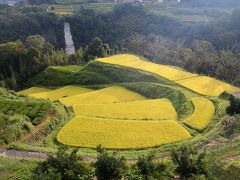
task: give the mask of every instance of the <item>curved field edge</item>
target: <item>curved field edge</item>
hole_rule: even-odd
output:
[[[17,94],[26,95],[34,94],[37,93],[50,92],[51,90],[52,89],[41,87],[33,87],[20,91],[18,91]]]
[[[108,104],[93,104],[85,105],[81,104],[73,106],[73,109],[76,115],[78,115],[90,117],[109,118],[113,119],[130,120],[177,120],[177,114],[172,104],[168,99],[164,98],[160,99],[150,100],[144,100],[127,102]]]
[[[29,96],[40,99],[48,99],[52,101],[58,100],[58,99],[67,97],[77,95],[82,94],[93,91],[92,89],[82,87],[78,86],[66,86],[61,88],[60,88],[50,91],[49,91],[38,93],[29,94]]]
[[[188,95],[186,95],[183,91],[176,88],[171,87],[160,84],[154,83],[129,83],[127,84],[123,84],[123,86],[146,97],[150,99],[155,99],[166,98],[170,100],[178,115],[179,120],[185,119],[187,117],[193,113],[193,105]]]
[[[133,91],[132,91],[120,86],[111,86],[113,87],[109,87],[98,90],[91,92],[86,93],[74,96],[66,97],[68,98],[63,98],[59,99],[60,102],[66,106],[72,106],[78,104],[108,104],[121,102],[130,101],[142,100],[146,99],[145,97]]]
[[[102,147],[109,149],[140,149],[160,146],[165,144],[169,144],[177,142],[191,138],[191,136],[187,130],[175,121],[170,120],[162,121],[149,121],[127,120],[102,119],[100,118],[92,118],[81,116],[76,116],[71,120],[62,128],[57,136],[58,141],[62,143],[62,144],[79,147],[96,148],[100,143]]]
[[[141,95],[149,99],[157,99],[166,98],[171,101],[171,102],[177,113],[180,120],[184,119],[193,113],[193,106],[188,94],[189,93],[185,93],[185,91],[177,89],[177,88],[161,84],[148,82],[139,82],[135,83],[125,83],[117,84],[119,86],[124,87]],[[50,95],[61,97],[61,95],[57,95],[56,93],[60,91],[61,93],[61,90],[64,95],[74,94],[68,91],[65,94],[65,90],[72,87],[81,88],[89,90],[97,89],[100,90],[104,88],[110,87],[112,87],[108,85],[96,86],[85,86],[85,87],[73,85],[71,86],[67,86],[59,88],[57,88],[54,90],[41,93],[34,94],[30,94],[30,96],[32,96],[44,98],[49,98],[52,100],[57,98],[50,98]],[[68,99],[74,99],[70,96],[62,99],[60,98],[63,102]],[[77,98],[81,96],[75,95],[75,98]],[[28,88],[31,90],[33,88],[39,88],[37,87]],[[23,91],[28,91],[28,89],[27,89]],[[19,95],[21,92],[20,90]]]
[[[172,67],[170,66],[157,64],[142,60],[137,56],[128,54],[123,54],[121,55],[115,55],[110,57],[104,58],[99,58],[97,61],[105,63],[120,65],[126,67],[130,67],[138,69],[152,73],[170,80],[175,82],[180,85],[193,91],[203,95],[212,96],[218,96],[224,92],[224,91],[228,91],[233,93],[236,92],[240,91],[240,89],[231,85],[216,79],[210,77],[204,76],[199,76],[198,74],[194,74],[183,70],[179,68]],[[193,87],[192,88],[192,83],[195,83]],[[203,87],[207,87],[208,88],[203,88]],[[200,81],[199,77],[201,77]]]
[[[199,97],[191,98],[194,105],[194,112],[191,116],[184,120],[184,123],[192,128],[193,128],[200,131],[204,130],[210,124],[213,119],[213,118],[215,111],[215,107],[213,103],[208,99]]]

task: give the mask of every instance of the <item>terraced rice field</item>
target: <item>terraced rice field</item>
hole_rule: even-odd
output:
[[[193,114],[184,121],[185,124],[191,127],[200,131],[204,130],[211,122],[213,118],[215,111],[215,107],[213,103],[209,100],[205,98],[197,97],[195,98],[193,98],[192,101],[194,105],[195,109]]]
[[[124,120],[128,119],[133,120],[177,120],[177,114],[172,104],[169,100],[164,98],[165,99],[148,100],[136,101],[110,104],[86,105],[75,105],[74,108],[74,112],[78,115],[86,116],[91,117],[99,117],[103,118],[120,119]]]
[[[73,96],[59,99],[61,103],[67,106],[73,106],[79,104],[107,104],[123,102],[130,101],[142,100],[146,99],[145,97],[139,94],[122,87],[118,86],[114,86],[114,87],[105,88],[103,89],[87,93],[80,95]]]
[[[240,90],[240,89],[229,84],[225,83],[221,81],[210,77],[204,76],[197,76],[197,77],[186,79],[180,80],[176,82],[183,86],[196,92],[198,92],[204,95],[214,96],[218,96],[225,91],[232,92],[230,93],[239,92]]]
[[[94,91],[91,89],[75,86],[65,86],[65,87],[55,90],[40,93],[30,94],[28,95],[35,98],[50,99],[52,101],[54,101],[64,97],[75,96],[73,95],[78,95],[89,92]]]
[[[175,121],[170,120],[162,121],[150,121],[128,120],[120,120],[108,119],[85,117],[81,116],[77,116],[68,123],[63,127],[57,136],[58,141],[62,143],[62,144],[80,147],[84,147],[95,148],[100,144],[105,148],[112,149],[124,149],[153,147],[176,142],[184,140],[189,139],[191,136],[186,129],[185,129]]]
[[[174,81],[180,85],[185,87],[200,94],[210,96],[218,96],[225,91],[228,91],[232,93],[240,91],[240,89],[233,86],[224,82],[220,81],[210,77],[204,76],[199,76],[199,75],[184,71],[184,70],[170,66],[162,65],[157,64],[142,60],[138,57],[133,55],[128,54],[125,54],[121,55],[117,55],[105,58],[101,58],[97,61],[128,67],[135,68],[153,73],[163,77],[172,81]]]
[[[44,92],[48,92],[51,91],[51,90],[47,88],[36,87],[32,87],[30,88],[29,88],[25,90],[19,91],[18,94],[28,95],[38,93]]]

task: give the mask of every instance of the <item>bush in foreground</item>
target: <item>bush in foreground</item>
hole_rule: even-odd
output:
[[[60,148],[56,154],[57,155],[50,155],[46,161],[42,162],[39,163],[37,167],[34,171],[33,173],[34,173],[33,179],[38,180],[53,180],[51,179],[58,180],[62,179],[65,180],[86,180],[93,179],[93,172],[91,167],[85,163],[81,157],[77,155],[77,149],[74,149],[71,153],[67,153],[65,148]]]
[[[176,172],[180,177],[182,179],[191,179],[191,178],[195,179],[197,178],[204,179],[205,176],[206,178],[208,174],[207,169],[207,163],[205,159],[205,152],[201,153],[199,153],[195,150],[190,147],[183,147],[178,150],[173,151],[171,155],[172,159],[172,160],[176,166]]]

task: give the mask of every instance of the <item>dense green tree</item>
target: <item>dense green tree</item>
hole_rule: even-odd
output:
[[[224,117],[224,119],[222,123],[223,125],[223,132],[222,130],[223,135],[227,137],[228,138],[229,138],[233,136],[237,133],[240,133],[240,115],[237,115],[233,116],[228,116]]]
[[[98,180],[118,180],[122,178],[126,172],[126,163],[124,158],[122,157],[118,157],[116,153],[115,152],[111,154],[106,151],[102,149],[100,149],[98,150],[99,154],[97,160],[95,164],[96,171],[95,172],[96,175]]]
[[[54,155],[49,155],[48,159],[46,161],[40,162],[36,168],[33,173],[34,173],[33,179],[40,180],[48,180],[52,179],[67,180],[88,180],[93,178],[92,169],[92,168],[83,161],[81,157],[77,155],[77,149],[75,149],[70,153],[68,153],[66,148],[60,148],[56,154]]]
[[[109,53],[109,46],[105,44],[103,44],[102,40],[99,38],[97,37],[93,39],[89,44],[86,49],[84,53],[84,57],[85,61],[88,61],[94,59],[96,57],[104,57],[108,55]]]
[[[184,146],[178,150],[174,150],[171,155],[172,159],[172,160],[176,165],[176,172],[182,179],[186,179],[201,175],[206,176],[208,175],[207,167],[207,163],[205,159],[205,152],[199,153],[195,150],[190,147]]]
[[[172,175],[169,170],[166,164],[162,163],[157,161],[154,154],[149,154],[151,155],[139,157],[137,162],[136,165],[138,172],[138,173],[142,178],[146,180],[153,179],[168,179],[172,178]]]
[[[238,114],[240,114],[240,98],[236,97],[232,95],[231,95],[229,99],[230,103],[230,105],[227,109],[227,113],[231,115]]]

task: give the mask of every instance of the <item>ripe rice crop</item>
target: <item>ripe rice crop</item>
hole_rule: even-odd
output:
[[[17,92],[19,93],[17,94],[21,94],[26,95],[37,93],[46,92],[52,91],[50,89],[38,87],[32,87],[27,89]]]
[[[30,94],[29,96],[36,98],[50,99],[52,101],[60,99],[60,98],[72,96],[81,94],[93,91],[92,89],[84,88],[85,87],[71,86],[65,86],[65,87],[51,91],[47,92],[38,93],[34,94]]]
[[[215,107],[213,103],[209,100],[205,98],[197,97],[195,98],[193,98],[192,101],[194,105],[195,109],[193,114],[184,121],[185,124],[191,127],[200,131],[204,130],[209,124],[212,120],[215,112]]]
[[[168,79],[173,81],[185,78],[188,78],[196,76],[196,74],[191,73],[184,71],[181,69],[176,67],[164,65],[157,64],[146,61],[141,60],[138,56],[136,56],[128,54],[123,54],[121,55],[117,55],[105,58],[102,58],[98,59],[98,61],[107,63],[125,66],[139,69],[154,73]]]
[[[78,115],[86,116],[91,117],[95,117],[108,118],[115,119],[148,120],[177,120],[177,114],[172,104],[169,100],[164,98],[165,99],[146,100],[138,101],[126,102],[110,104],[106,104],[82,105],[77,105],[73,106],[74,110],[74,112]]]
[[[240,89],[229,84],[223,82],[216,79],[205,76],[198,76],[196,77],[195,77],[188,79],[181,80],[176,83],[178,83],[187,88],[204,95],[213,96],[218,96],[224,92],[225,91],[227,91],[231,93],[238,92],[240,91]]]
[[[84,147],[95,148],[100,144],[105,148],[112,149],[132,149],[152,147],[159,146],[165,144],[173,143],[184,140],[189,139],[191,136],[186,129],[181,126],[177,121],[168,120],[164,121],[152,121],[130,120],[115,120],[109,119],[95,118],[80,116],[76,116],[62,128],[57,136],[58,141],[62,143],[62,144],[80,147]]]
[[[67,106],[71,106],[79,104],[107,104],[123,102],[128,101],[142,100],[147,99],[141,95],[122,87],[116,86],[112,87],[106,88],[103,89],[87,93],[80,95],[73,96],[59,99],[61,103]]]
[[[187,72],[179,68],[165,65],[161,65],[142,60],[138,57],[133,55],[125,54],[121,55],[117,55],[105,58],[101,58],[97,60],[101,62],[113,64],[120,65],[128,67],[135,68],[153,73],[175,82],[187,88],[203,95],[215,96],[219,96],[221,93],[225,91],[236,92],[240,91],[240,88],[238,88],[226,83],[207,76],[199,76],[198,74],[194,74],[189,72]]]

